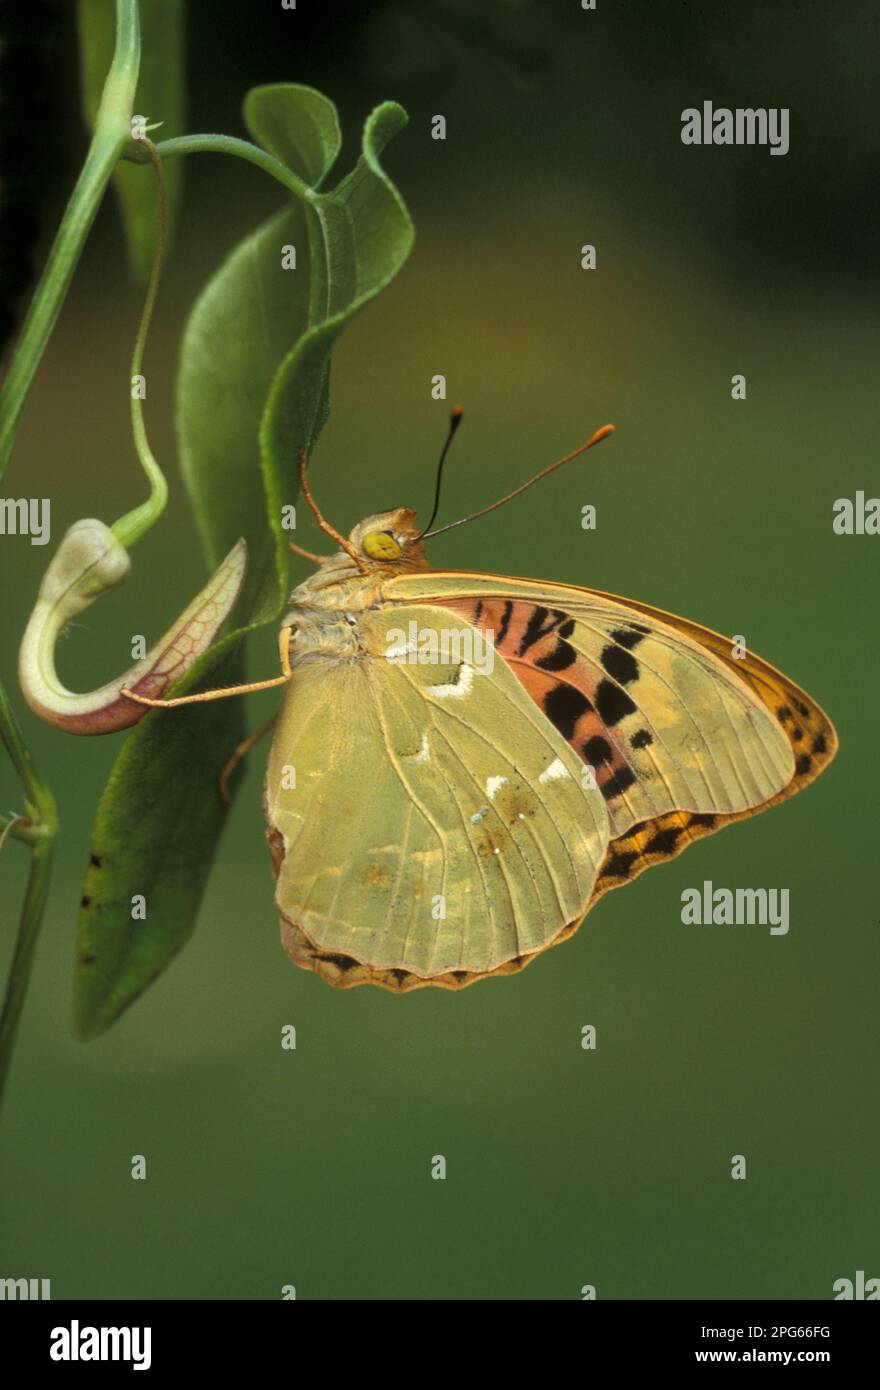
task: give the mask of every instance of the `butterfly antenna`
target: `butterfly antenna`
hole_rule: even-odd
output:
[[[504,505],[561,467],[603,440],[614,432],[614,425],[606,424],[601,427],[584,443],[570,453],[546,467],[529,480],[492,504],[459,520],[423,534],[426,538],[430,538],[480,517]]]
[[[341,535],[330,523],[326,521],[316,503],[310,489],[307,473],[307,454],[305,449],[299,449],[299,466],[301,489],[308,505],[313,513],[320,528],[339,545],[342,550],[352,558],[361,570],[366,571],[368,567],[365,562],[348,540]]]
[[[433,508],[430,519],[425,528],[414,539],[419,540],[429,532],[438,513],[444,464],[453,439],[462,419],[463,410],[460,404],[456,404],[451,411],[449,427],[445,442],[442,449],[437,469],[435,493]]]

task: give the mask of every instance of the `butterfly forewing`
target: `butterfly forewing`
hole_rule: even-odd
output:
[[[596,773],[610,812],[613,838],[637,822],[676,808],[729,814],[762,804],[791,780],[795,764],[788,740],[763,705],[743,682],[696,642],[664,624],[635,622],[627,610],[608,601],[580,603],[577,614],[524,600],[467,599],[448,602],[448,610],[496,634],[497,648],[536,703]]]
[[[536,655],[551,656],[547,666],[560,665],[559,640],[568,624],[593,628],[600,640],[611,634],[616,645],[635,654],[644,647],[628,630],[678,653],[687,651],[709,675],[733,682],[723,697],[740,705],[743,689],[752,697],[753,757],[737,773],[737,781],[764,774],[773,785],[775,766],[782,779],[776,790],[737,810],[675,811],[644,819],[613,839],[598,878],[594,897],[638,874],[642,869],[680,852],[689,842],[775,804],[807,785],[832,760],[837,748],[837,736],[829,719],[812,698],[772,666],[750,652],[738,656],[731,640],[705,627],[640,602],[574,586],[466,572],[431,572],[393,581],[388,596],[471,609],[471,621],[481,621],[486,608],[502,615],[496,631],[505,647],[517,607],[524,604],[521,631],[529,631],[528,608],[556,609],[563,617],[555,638],[545,638]],[[638,754],[655,746],[645,742],[643,729],[653,738],[649,722],[659,716],[638,696],[642,725],[630,734],[631,766],[638,767]],[[680,704],[681,689],[660,692],[660,706]],[[636,704],[635,683],[627,681],[623,692]],[[626,672],[622,666],[617,669],[617,685]],[[628,710],[619,723],[634,722]],[[602,667],[602,645],[594,653]],[[610,658],[620,662],[620,652]]]

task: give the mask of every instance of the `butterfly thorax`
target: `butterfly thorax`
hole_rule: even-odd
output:
[[[415,513],[406,507],[365,518],[350,532],[349,543],[358,555],[358,562],[342,548],[323,560],[315,573],[293,590],[282,626],[293,630],[290,653],[293,666],[317,659],[343,660],[364,655],[358,629],[362,615],[384,604],[383,586],[386,580],[397,574],[429,570],[424,546],[415,523]]]

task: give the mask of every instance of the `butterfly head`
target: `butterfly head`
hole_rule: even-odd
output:
[[[299,456],[300,479],[302,492],[321,529],[337,543],[339,551],[321,563],[324,584],[329,574],[350,569],[352,561],[361,574],[380,573],[391,574],[404,570],[426,570],[430,568],[425,553],[424,540],[484,515],[511,500],[565,463],[583,453],[611,433],[614,426],[604,425],[583,444],[492,504],[456,521],[432,530],[438,512],[443,466],[451,443],[462,417],[461,406],[454,406],[438,466],[433,509],[427,526],[417,529],[414,510],[402,507],[367,517],[354,527],[347,539],[323,517],[311,493],[307,475],[307,453],[301,448]]]
[[[423,569],[427,567],[425,549],[413,510],[401,507],[367,517],[352,529],[348,541],[370,568],[401,570]]]

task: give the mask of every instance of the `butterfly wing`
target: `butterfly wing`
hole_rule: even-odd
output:
[[[592,590],[469,573],[431,572],[396,577],[384,586],[387,604],[362,618],[363,660],[301,667],[289,689],[269,765],[265,796],[284,941],[291,958],[339,986],[372,983],[400,992],[428,984],[457,988],[494,974],[512,973],[570,934],[601,893],[681,851],[692,840],[782,800],[814,777],[835,753],[836,737],[827,717],[806,694],[757,657],[735,659],[728,639],[672,615]],[[423,637],[454,631],[493,633],[496,657],[491,670],[477,672],[463,657],[444,663],[386,659],[410,624]]]
[[[581,785],[581,759],[532,701],[508,664],[498,658],[481,674],[463,659],[423,663],[386,657],[411,620],[424,631],[449,628],[451,614],[425,606],[389,607],[365,615],[361,627],[364,655],[357,661],[305,664],[296,670],[285,700],[267,770],[265,798],[285,947],[294,960],[339,985],[375,983],[400,991],[431,983],[456,987],[492,973],[513,969],[544,949],[584,912],[608,846],[610,827],[605,800],[594,787]],[[459,620],[457,629],[472,634],[469,624]]]
[[[589,905],[603,893],[679,852],[694,840],[784,800],[816,778],[838,749],[836,733],[824,710],[788,678],[752,653],[736,658],[730,640],[700,625],[642,603],[575,586],[463,572],[430,572],[394,580],[388,587],[389,598],[446,606],[452,614],[495,632],[497,645],[550,719],[581,710],[573,727],[563,729],[586,760],[595,759],[613,803],[611,842]],[[647,804],[660,781],[673,793],[674,809],[652,813]],[[581,739],[599,718],[605,729]],[[699,800],[701,782],[714,804]]]

